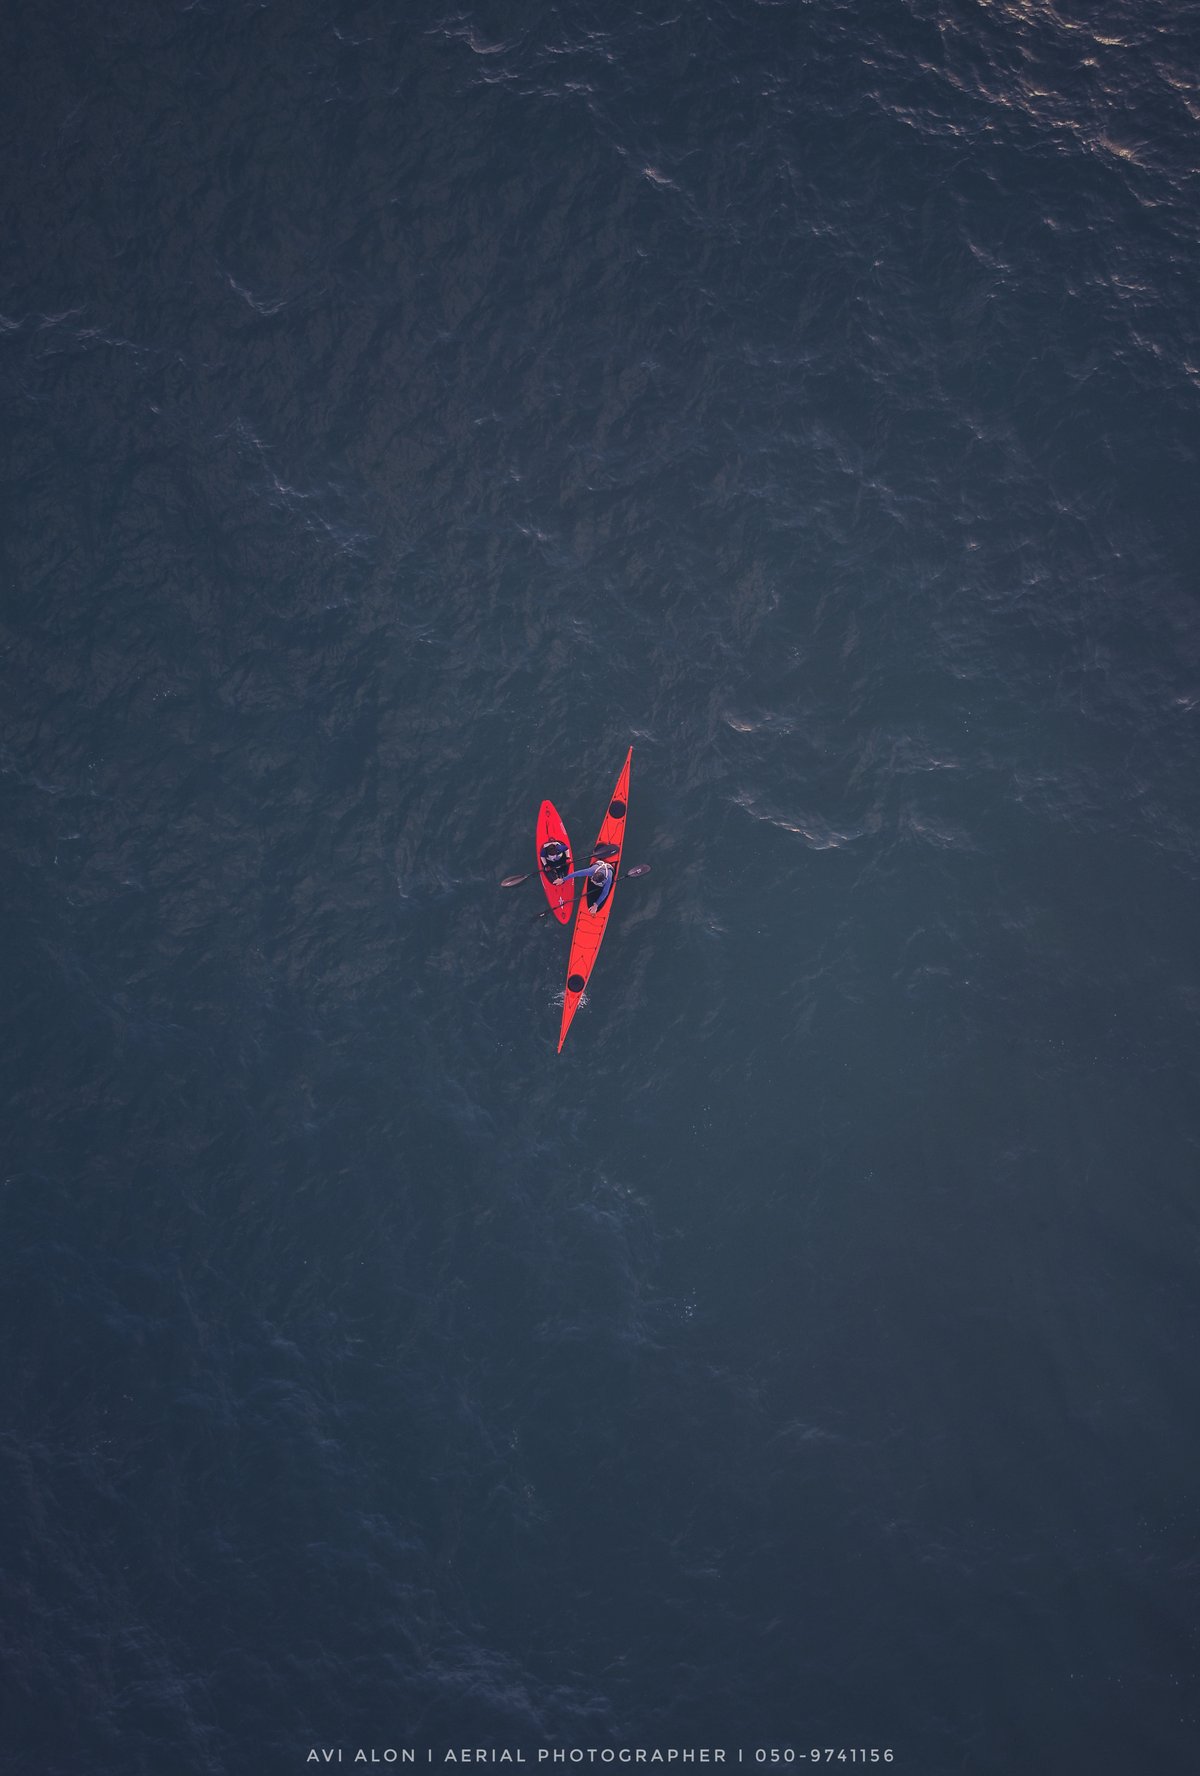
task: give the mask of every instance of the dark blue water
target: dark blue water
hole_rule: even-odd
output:
[[[1200,253],[1197,17],[1162,1],[734,5],[467,9],[209,4],[10,10],[4,30],[0,743],[5,898],[2,1487],[3,1769],[49,1776],[284,1776],[318,1747],[363,1748],[739,1748],[889,1748],[907,1773],[1190,1770],[1197,1741],[1198,1074]],[[633,743],[627,858],[653,873],[621,889],[586,1003],[555,1057],[568,935],[499,878],[531,866],[536,808],[549,795],[584,848]]]

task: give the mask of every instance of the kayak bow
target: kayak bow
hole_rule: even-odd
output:
[[[615,855],[610,856],[614,872],[613,885],[604,904],[598,908],[589,905],[590,883],[586,884],[587,891],[580,895],[570,953],[558,1049],[561,1053],[570,1025],[589,980],[610,916],[620,875],[621,851],[624,839],[632,753],[631,746],[616,784],[596,842],[596,847],[615,846]]]
[[[552,911],[560,922],[565,924],[569,922],[574,901],[576,882],[551,881],[541,864],[542,847],[550,839],[560,840],[566,847],[567,855],[564,873],[569,873],[573,866],[569,837],[560,815],[552,802],[546,800],[541,804],[536,829],[536,847],[537,871]]]

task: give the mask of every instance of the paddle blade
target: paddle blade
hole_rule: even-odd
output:
[[[593,859],[606,860],[618,855],[620,848],[617,844],[603,844],[597,846],[592,853]]]
[[[650,873],[651,866],[647,865],[639,865],[631,868],[625,873],[627,878],[630,879],[644,876]]]
[[[520,874],[507,877],[500,882],[500,887],[505,888],[513,887],[522,883],[529,879],[529,874]]]

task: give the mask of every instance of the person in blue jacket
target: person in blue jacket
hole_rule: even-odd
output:
[[[615,872],[613,866],[607,859],[598,858],[581,868],[573,871],[563,879],[568,880],[587,878],[588,884],[587,892],[589,911],[598,912],[610,895],[615,882]]]

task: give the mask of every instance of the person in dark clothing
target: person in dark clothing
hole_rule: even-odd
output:
[[[539,864],[547,880],[552,883],[556,883],[566,878],[566,868],[569,858],[567,846],[561,841],[556,839],[548,839],[541,848],[539,855]]]

